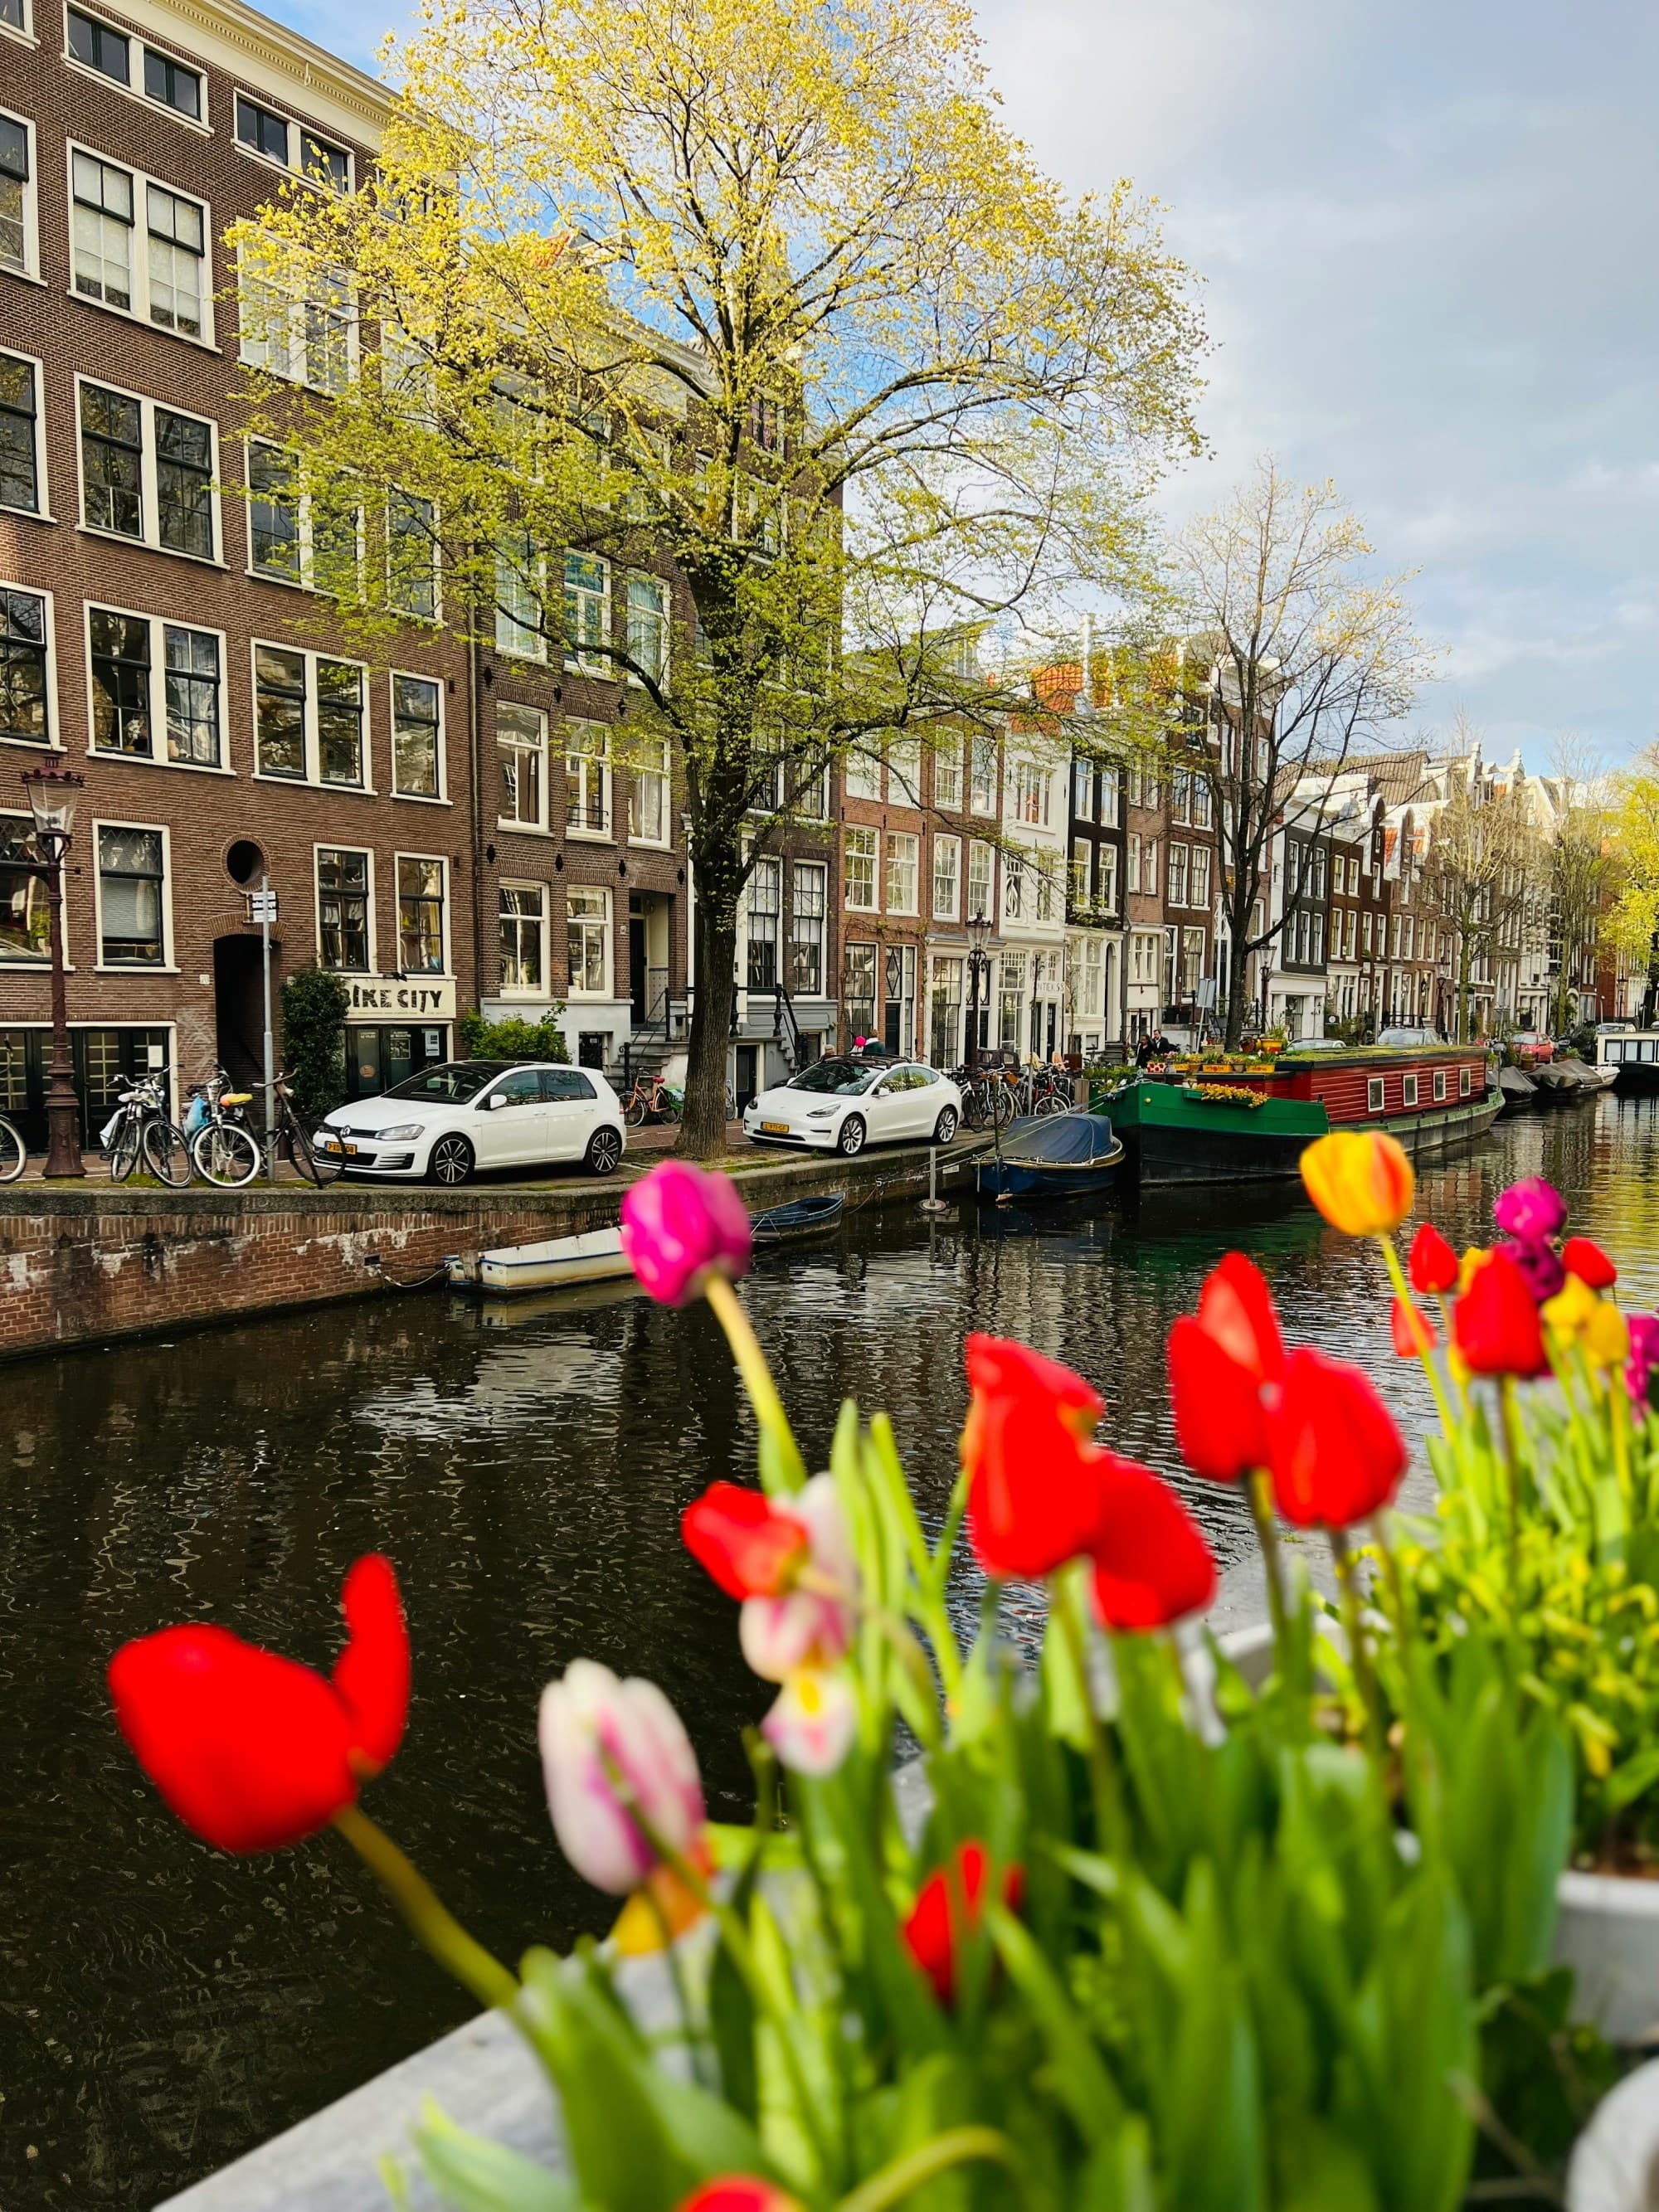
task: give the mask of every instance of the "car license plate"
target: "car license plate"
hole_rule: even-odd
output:
[[[332,1155],[339,1155],[348,1158],[357,1158],[358,1147],[355,1143],[343,1143],[337,1139],[325,1139],[322,1149]]]
[[[788,1123],[774,1121],[763,1121],[761,1125],[763,1133],[769,1133],[786,1134],[789,1133]]]

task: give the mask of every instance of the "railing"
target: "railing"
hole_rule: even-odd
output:
[[[805,1062],[805,1043],[787,990],[780,980],[776,987],[775,1006],[775,1035],[780,1042],[792,1073],[799,1071]]]
[[[607,834],[610,823],[610,811],[601,799],[586,802],[567,801],[566,826],[568,830],[586,832],[601,835]]]

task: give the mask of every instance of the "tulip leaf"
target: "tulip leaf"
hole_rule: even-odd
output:
[[[1091,2146],[1120,2124],[1123,2112],[1122,2100],[1101,2055],[1050,1965],[1020,1922],[1003,1907],[993,1905],[986,1910],[985,1923],[1001,1964],[1032,2011],[1047,2048],[1054,2089],[1085,2142]]]
[[[421,2123],[411,2132],[424,2169],[444,2201],[461,2212],[581,2212],[581,2197],[573,2184],[510,2148],[462,2130],[429,2099],[424,2102]]]
[[[759,2091],[756,2041],[756,2009],[750,1990],[733,1957],[722,1929],[711,1967],[708,2000],[710,2026],[720,2063],[721,2085],[726,2099],[751,2125],[758,2121]],[[761,1850],[754,1848],[738,1874],[729,1900],[730,1911],[740,1921],[747,1923],[761,1862]]]

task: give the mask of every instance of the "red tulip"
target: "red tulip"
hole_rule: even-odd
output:
[[[1617,1280],[1618,1270],[1611,1260],[1592,1239],[1575,1237],[1567,1240],[1562,1248],[1561,1257],[1566,1271],[1578,1278],[1590,1289],[1599,1292],[1610,1288]]]
[[[1426,1316],[1413,1304],[1396,1297],[1391,1304],[1391,1331],[1395,1352],[1400,1358],[1414,1358],[1435,1349],[1437,1340],[1435,1330]]]
[[[1108,1453],[1096,1531],[1091,1548],[1094,1566],[1093,1587],[1097,1612],[1104,1627],[1122,1631],[1143,1631],[1164,1626],[1209,1606],[1217,1588],[1216,1565],[1204,1537],[1170,1487],[1150,1469]]]
[[[1188,1468],[1209,1480],[1231,1483],[1267,1460],[1267,1427],[1259,1380],[1218,1344],[1198,1319],[1182,1315],[1170,1332],[1167,1351],[1170,1385],[1177,1443]]]
[[[966,1340],[966,1366],[972,1396],[961,1443],[962,1462],[969,1475],[968,1524],[971,1544],[982,1571],[993,1577],[1036,1577],[1048,1574],[1087,1550],[1097,1516],[1100,1474],[1106,1456],[1090,1439],[1103,1406],[1097,1392],[1075,1372],[1012,1341],[975,1333]]]
[[[393,1755],[402,1738],[409,1698],[410,1654],[395,1577],[388,1561],[374,1554],[358,1560],[346,1577],[341,1602],[350,1638],[331,1679],[210,1625],[174,1626],[124,1645],[110,1662],[108,1679],[118,1723],[141,1765],[177,1817],[210,1844],[228,1851],[257,1852],[297,1842],[324,1826]]]
[[[1297,1527],[1346,1528],[1391,1501],[1407,1463],[1407,1450],[1393,1419],[1363,1370],[1307,1348],[1297,1348],[1288,1358],[1280,1405],[1272,1429],[1271,1468],[1279,1511]]]
[[[736,2175],[721,2177],[703,2185],[678,2205],[676,2212],[805,2212],[798,2199],[771,2184],[754,2177]]]
[[[1468,1370],[1474,1374],[1533,1376],[1547,1371],[1548,1364],[1538,1310],[1524,1273],[1507,1252],[1497,1249],[1480,1264],[1453,1310],[1453,1336],[1456,1351]]]
[[[1271,1291],[1261,1271],[1241,1252],[1228,1253],[1206,1279],[1200,1297],[1196,1320],[1206,1334],[1259,1382],[1276,1382],[1284,1372],[1285,1350]]]
[[[949,2005],[954,1998],[959,1939],[957,1918],[958,1886],[969,1932],[977,1928],[982,1915],[982,1900],[988,1869],[988,1856],[982,1843],[971,1839],[957,1847],[955,1881],[943,1867],[928,1875],[902,1928],[905,1942],[915,1960],[931,1981],[940,2004]],[[1002,1898],[1009,1911],[1018,1911],[1024,1890],[1023,1869],[1012,1864],[1003,1869]]]
[[[680,1529],[687,1548],[728,1595],[739,1599],[779,1596],[792,1588],[810,1553],[809,1532],[798,1517],[775,1510],[763,1494],[733,1483],[719,1480],[684,1510]]]
[[[1412,1286],[1423,1294],[1445,1294],[1457,1285],[1460,1271],[1459,1258],[1443,1236],[1426,1221],[1418,1230],[1409,1252],[1408,1270]]]

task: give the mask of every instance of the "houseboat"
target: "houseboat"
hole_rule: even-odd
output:
[[[1616,1087],[1621,1091],[1659,1089],[1659,1030],[1632,1029],[1598,1034],[1595,1048],[1595,1065],[1613,1072]]]

